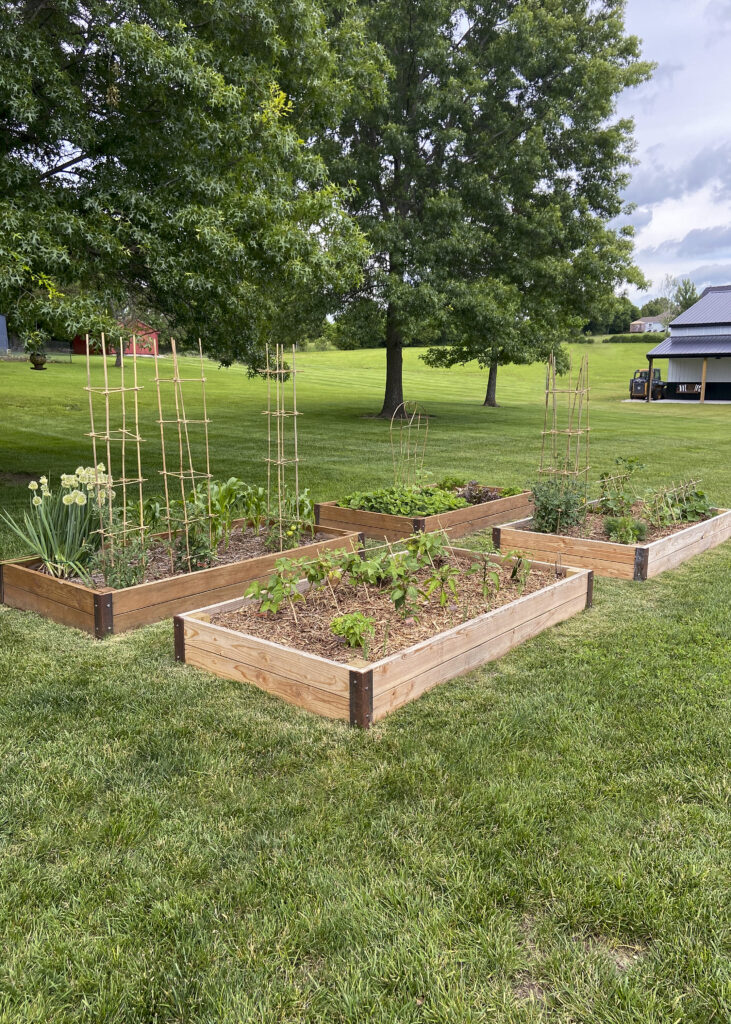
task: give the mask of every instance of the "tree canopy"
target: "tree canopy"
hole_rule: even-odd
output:
[[[0,8],[0,310],[7,313],[10,331],[22,336],[69,337],[79,331],[114,331],[125,311],[167,327],[183,340],[201,335],[224,360],[242,356],[255,362],[262,340],[291,337],[294,326],[322,318],[339,291],[356,286],[367,246],[342,206],[344,192],[330,181],[322,161],[306,143],[355,91],[367,97],[378,82],[377,67],[345,0],[328,27],[317,0],[209,0],[205,4],[175,0],[18,0]]]
[[[413,339],[433,344],[428,361],[445,366],[475,358],[485,363],[538,359],[589,320],[598,298],[610,297],[624,281],[644,282],[632,261],[631,229],[613,230],[606,225],[620,212],[632,145],[632,123],[614,116],[614,101],[621,91],[644,80],[651,68],[640,61],[637,39],[624,34],[624,0],[500,0],[494,3],[450,3],[439,0],[358,0],[370,39],[383,48],[391,65],[386,96],[376,104],[353,92],[336,130],[325,134],[321,149],[337,182],[357,184],[347,203],[374,249],[359,297],[366,296],[382,306],[387,357],[386,391],[382,414],[389,416],[403,399],[401,348]]]

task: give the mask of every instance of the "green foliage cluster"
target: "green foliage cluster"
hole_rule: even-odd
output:
[[[380,89],[381,57],[360,31],[360,17],[347,0],[328,24],[319,0],[196,3],[191,0],[69,0],[63,3],[23,2],[0,5],[0,306],[8,315],[9,329],[23,338],[69,338],[78,332],[119,332],[119,320],[143,320],[171,330],[182,343],[202,337],[225,361],[242,356],[257,365],[264,338],[294,338],[308,322],[319,324],[339,292],[357,285],[367,248],[358,229],[342,209],[347,189],[332,184],[322,160],[305,141],[329,127],[354,90],[363,98]]]
[[[59,578],[80,578],[88,582],[90,566],[100,542],[99,530],[101,509],[106,509],[105,515],[110,516],[109,505],[115,494],[108,489],[110,483],[103,464],[99,464],[96,468],[79,466],[73,474],[62,474],[59,486],[53,491],[46,476],[29,482],[30,506],[23,514],[23,521],[18,521],[5,510],[0,511],[0,519],[21,542],[28,553],[38,558],[49,575]]]
[[[265,585],[255,580],[244,595],[258,602],[260,613],[276,615],[285,601],[306,600],[306,595],[299,590],[299,583],[304,580],[311,587],[332,586],[342,583],[355,587],[366,585],[387,592],[395,610],[403,617],[417,618],[434,598],[441,607],[459,602],[459,580],[465,571],[453,562],[445,536],[438,533],[420,533],[399,544],[398,549],[381,548],[368,555],[350,551],[324,551],[313,559],[305,557],[297,560],[282,558],[277,561],[274,574]],[[343,636],[350,646],[365,649],[372,632],[373,619],[360,613],[349,613],[332,619],[331,628],[336,635]],[[499,564],[493,560],[493,552],[480,552],[467,574],[481,574],[481,589],[485,600],[500,589]],[[510,580],[521,594],[532,565],[517,552],[509,552],[515,558]]]
[[[613,335],[603,339],[603,344],[626,344],[630,343],[639,344],[643,344],[646,346],[653,346],[668,337],[667,332],[661,332],[645,333],[637,332],[639,333]]]
[[[344,639],[348,646],[354,649],[358,648],[362,650],[363,656],[367,658],[368,643],[375,633],[375,620],[371,617],[359,612],[355,612],[336,616],[330,623],[330,629],[333,634]]]
[[[631,486],[631,480],[636,473],[645,467],[637,458],[620,456],[615,459],[615,471],[600,474],[600,497],[596,506],[599,511],[607,515],[623,517],[629,515],[636,500],[636,495]]]
[[[409,516],[421,516],[438,514],[468,506],[468,501],[441,487],[424,487],[417,485],[399,485],[368,492],[355,492],[341,499],[339,503],[342,507],[389,514]]]
[[[551,477],[547,476],[536,481],[531,487],[534,502],[533,525],[538,532],[549,533],[560,533],[562,529],[567,529],[580,523],[586,515],[586,505],[584,491],[578,482],[570,478]]]
[[[663,488],[648,492],[641,500],[640,504],[642,517],[654,527],[666,527],[682,522],[696,522],[709,517],[713,514],[712,506],[705,492],[699,490],[694,482],[689,482],[676,487]]]
[[[604,520],[604,527],[607,537],[614,542],[625,544],[633,544],[646,541],[647,536],[648,524],[642,520],[627,515],[622,516],[606,516]]]

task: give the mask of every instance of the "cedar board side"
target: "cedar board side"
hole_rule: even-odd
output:
[[[563,570],[557,582],[433,637],[380,661],[361,665],[361,671],[372,679],[373,721],[408,702],[430,688],[500,656],[554,624],[573,616],[590,604],[591,572],[574,568]],[[240,608],[246,600],[239,598],[181,615],[184,641],[184,661],[224,677],[248,682],[316,713],[353,721],[347,693],[351,666],[210,623],[211,615]],[[457,551],[477,557],[474,551]],[[550,570],[552,565],[535,565]]]
[[[341,507],[334,501],[315,504],[315,511],[318,524],[359,531],[374,539],[401,540],[422,529],[427,532],[443,530],[453,539],[532,514],[533,505],[530,491],[431,516],[413,517],[365,511]]]
[[[104,588],[91,588],[79,583],[53,578],[35,570],[39,560],[33,558],[15,559],[2,562],[3,603],[11,607],[35,612],[63,625],[72,626],[94,635],[98,633],[95,603],[101,595],[112,593],[111,628],[105,628],[105,633],[120,633],[216,601],[233,597],[254,580],[264,580],[272,573],[276,561],[282,554],[273,553],[164,580],[154,581],[114,591]],[[320,551],[345,547],[355,551],[360,545],[358,533],[342,531],[323,526],[321,532],[335,534],[331,539],[301,546],[283,554],[294,558],[313,556]]]
[[[731,537],[731,511],[724,509],[713,509],[716,515],[711,519],[689,525],[680,531],[647,544],[627,545],[611,542],[540,533],[525,528],[531,524],[531,518],[501,525],[495,532],[499,533],[498,542],[501,551],[517,549],[534,558],[592,569],[600,576],[630,580],[651,578],[668,569],[675,567],[694,555],[718,545]]]

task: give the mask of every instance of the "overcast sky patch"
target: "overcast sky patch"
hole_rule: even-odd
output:
[[[727,99],[731,92],[731,62],[727,59],[731,32],[731,0],[627,0],[627,29],[641,38],[644,57],[658,64],[653,79],[621,97],[618,114],[635,118],[638,164],[624,196],[638,206],[633,213],[618,219],[618,224],[634,224],[638,265],[653,284],[644,295],[632,287],[628,292],[634,300],[644,301],[656,291],[665,274],[691,278],[699,288],[710,284],[731,283],[731,139]]]

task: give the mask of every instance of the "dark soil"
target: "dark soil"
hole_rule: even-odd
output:
[[[468,556],[453,554],[449,560],[462,570],[457,582],[459,600],[441,607],[438,592],[419,606],[417,616],[404,616],[394,608],[387,588],[361,584],[356,587],[342,580],[334,582],[332,591],[326,584],[309,591],[291,606],[285,605],[274,615],[260,615],[257,603],[251,602],[236,610],[212,615],[211,622],[222,626],[344,663],[378,659],[391,655],[489,611],[510,603],[523,594],[533,593],[556,581],[555,573],[544,570],[532,569],[523,590],[510,578],[511,566],[500,567],[500,588],[496,593],[493,587],[486,600],[482,592],[482,573],[466,574],[476,561]],[[375,620],[375,632],[365,652],[348,647],[344,641],[330,632],[330,623],[336,616],[359,612]],[[431,570],[424,569],[415,576],[422,584]]]
[[[609,541],[604,526],[605,515],[598,513],[589,513],[581,523],[567,529],[561,528],[558,535],[584,539]],[[687,521],[683,521],[667,527],[656,527],[649,525],[646,540],[635,542],[639,544],[645,544],[674,534],[695,524]],[[633,518],[640,518],[641,506],[636,505],[631,512]],[[529,524],[525,529],[534,529]]]
[[[225,548],[223,542],[219,545],[216,559],[211,568],[243,561],[272,553],[266,546],[267,529],[261,529],[257,535],[250,527],[243,530],[237,526],[231,533],[229,548]],[[176,572],[171,569],[169,549],[165,543],[159,542],[152,546],[148,552],[148,564],[142,582],[151,582],[186,575],[188,570]],[[302,545],[333,539],[330,534],[320,532],[302,539]],[[96,571],[91,576],[94,587],[103,587],[107,586],[101,573]],[[38,571],[44,572],[43,567],[39,567]]]

